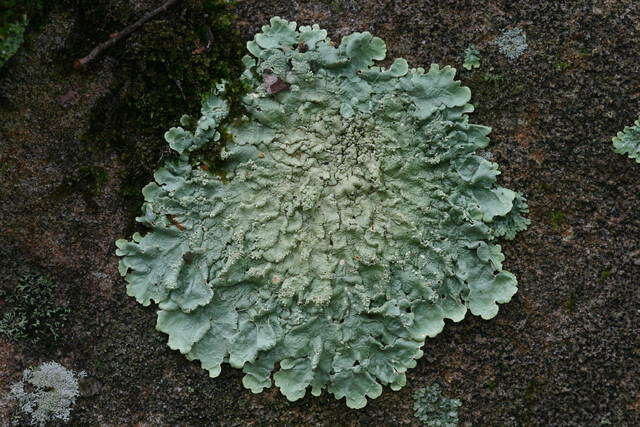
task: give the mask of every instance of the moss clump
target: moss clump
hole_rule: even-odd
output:
[[[0,0],[0,69],[16,53],[24,41],[24,34],[28,24],[32,21],[40,21],[44,5],[43,0]]]
[[[598,284],[602,284],[611,276],[612,272],[610,268],[605,268],[601,273],[598,280]]]
[[[553,230],[558,230],[562,228],[566,223],[566,219],[564,213],[561,211],[555,210],[550,213],[550,220],[551,226]]]
[[[240,59],[245,51],[232,24],[234,17],[228,3],[222,0],[188,0],[182,2],[148,23],[124,43],[118,45],[107,53],[117,60],[114,81],[108,94],[93,108],[90,128],[83,138],[96,151],[117,151],[128,168],[121,172],[121,193],[131,199],[131,206],[139,205],[141,198],[140,190],[149,180],[163,157],[171,156],[162,137],[166,129],[176,124],[181,115],[186,112],[197,113],[204,97],[211,92],[212,84],[224,80],[228,81],[226,96],[230,100],[232,116],[237,112],[242,85],[232,78],[240,74],[241,66]],[[79,7],[86,3],[90,14],[84,15],[79,26],[86,27],[102,27],[104,31],[96,40],[103,40],[109,32],[119,31],[138,17],[129,7],[113,2],[103,8],[83,0],[75,0]],[[198,47],[206,47],[209,43],[212,49],[201,53],[194,53]],[[78,43],[87,53],[91,48],[78,39]],[[216,153],[210,153],[209,158],[214,159]],[[80,35],[86,32],[76,31]]]
[[[3,28],[2,34],[0,36],[0,68],[5,64],[7,60],[15,54],[22,44],[24,40],[24,32],[28,21],[25,15],[23,15],[22,19]]]
[[[26,341],[44,345],[55,344],[60,340],[60,332],[66,322],[70,310],[66,307],[62,307],[57,304],[55,294],[57,286],[49,279],[43,276],[32,274],[26,274],[20,278],[19,282],[13,292],[9,292],[0,289],[0,300],[7,309],[0,320],[0,334],[13,341]]]
[[[0,39],[2,39],[7,33],[10,26],[19,22],[22,21],[25,15],[29,17],[36,14],[43,9],[44,4],[43,0],[0,0]]]
[[[567,299],[565,303],[565,306],[570,313],[576,312],[575,311],[576,302],[577,298],[577,295],[575,291],[571,291],[573,292],[570,292]]]

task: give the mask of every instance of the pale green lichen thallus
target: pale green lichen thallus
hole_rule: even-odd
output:
[[[624,154],[640,163],[640,118],[638,118],[632,126],[627,126],[612,139],[614,152],[621,154]]]
[[[276,17],[249,43],[243,78],[252,89],[243,101],[247,116],[224,129],[231,137],[222,151],[224,184],[218,176],[189,163],[189,152],[221,139],[219,125],[229,110],[225,101],[213,94],[204,104],[195,132],[176,127],[165,134],[168,142],[181,156],[155,172],[155,181],[144,187],[143,215],[137,219],[151,230],[117,242],[121,274],[125,275],[129,294],[143,304],[159,303],[157,328],[169,335],[169,346],[198,361],[216,378],[223,362],[244,370],[244,385],[257,393],[274,383],[290,401],[303,397],[308,389],[317,396],[324,388],[356,409],[382,394],[382,384],[397,390],[405,384],[405,373],[422,355],[425,338],[439,334],[447,319],[460,322],[468,311],[489,320],[498,313],[498,303],[507,303],[516,291],[516,277],[502,268],[503,255],[495,240],[526,228],[526,203],[518,193],[496,185],[497,165],[473,153],[489,144],[488,127],[468,123],[470,90],[454,80],[455,70],[449,67],[410,68],[404,59],[396,59],[387,70],[373,65],[386,56],[386,43],[366,32],[349,34],[336,46],[318,26],[300,26]]]

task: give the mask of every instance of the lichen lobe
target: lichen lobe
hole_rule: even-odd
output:
[[[616,136],[612,139],[614,151],[619,154],[624,154],[640,163],[640,118],[638,118],[632,126],[626,126],[623,131],[618,132]]]

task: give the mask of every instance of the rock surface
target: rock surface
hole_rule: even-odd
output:
[[[166,346],[166,336],[156,331],[154,308],[143,308],[125,294],[123,281],[117,273],[114,240],[131,234],[140,202],[138,192],[166,153],[159,149],[163,131],[176,124],[180,114],[165,123],[122,129],[122,119],[113,114],[125,89],[137,83],[140,74],[153,80],[152,70],[132,70],[127,52],[145,52],[142,47],[174,40],[159,30],[179,25],[199,0],[187,1],[107,53],[84,74],[71,70],[73,60],[162,1],[107,1],[88,7],[80,0],[53,7],[43,25],[30,28],[25,46],[0,72],[0,268],[3,288],[12,289],[23,271],[43,272],[59,283],[61,301],[73,308],[62,345],[53,350],[0,340],[0,391],[4,392],[26,366],[54,359],[73,369],[83,369],[102,386],[80,399],[72,415],[74,424],[309,424],[342,425],[418,424],[412,413],[412,390],[440,381],[446,396],[461,399],[460,418],[464,425],[640,425],[640,342],[639,333],[640,167],[632,160],[612,152],[610,138],[636,118],[640,107],[640,50],[640,5],[635,0],[539,2],[496,0],[431,2],[366,0],[338,0],[319,2],[243,1],[236,5],[238,37],[247,41],[273,14],[305,24],[319,23],[335,41],[354,31],[369,31],[387,41],[388,58],[405,57],[412,66],[454,65],[462,82],[472,90],[473,122],[493,126],[491,152],[503,171],[498,183],[527,195],[532,225],[513,242],[504,243],[505,267],[519,278],[519,292],[491,322],[472,317],[445,327],[444,333],[426,342],[425,355],[408,374],[407,386],[398,392],[388,390],[361,411],[350,410],[327,394],[290,403],[274,389],[255,396],[241,386],[242,373],[227,366],[217,379]],[[521,57],[508,61],[491,41],[505,28],[521,27],[527,35],[528,48]],[[185,94],[186,103],[196,109],[199,103],[185,74],[160,91]],[[462,70],[462,52],[471,43],[481,51],[481,68],[471,71]],[[126,132],[128,138],[119,145],[105,140]],[[184,64],[188,71],[197,72],[199,63]],[[150,156],[125,154],[134,148]],[[123,11],[114,6],[120,2],[129,8]]]

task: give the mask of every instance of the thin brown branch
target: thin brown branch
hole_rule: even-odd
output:
[[[126,38],[150,20],[160,13],[164,12],[172,6],[181,0],[167,0],[163,5],[152,11],[147,13],[140,19],[120,32],[111,34],[109,39],[95,47],[88,55],[75,61],[74,66],[77,69],[84,69],[86,65],[97,57],[104,51],[118,42]]]

